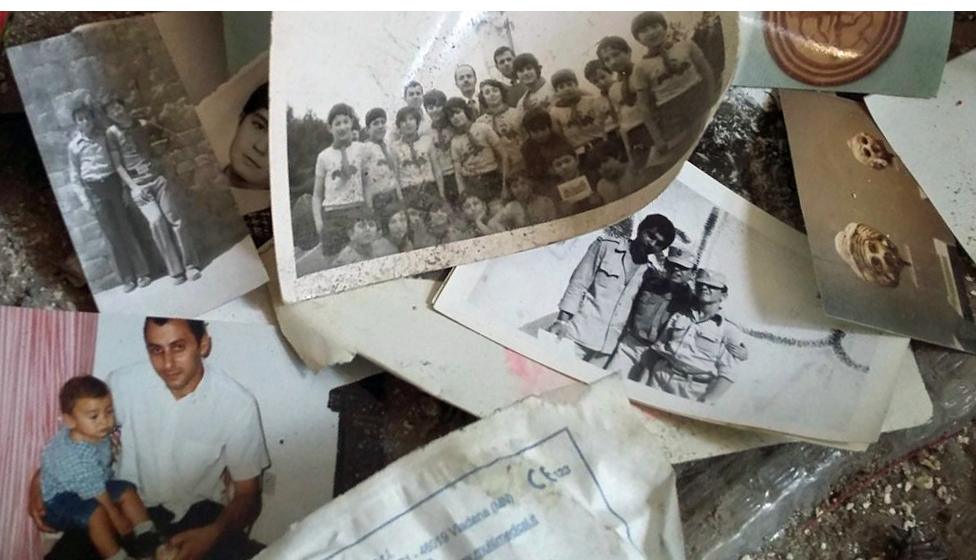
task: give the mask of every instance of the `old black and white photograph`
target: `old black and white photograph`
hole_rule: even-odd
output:
[[[965,290],[965,256],[941,216],[875,125],[866,109],[857,102],[826,94],[780,92],[788,127],[799,193],[824,306],[829,315],[952,348],[976,352],[976,325],[973,318],[976,301]]]
[[[267,53],[262,53],[198,104],[196,110],[216,158],[230,184],[231,193],[259,251],[263,253],[271,248],[272,230],[270,192],[270,162],[268,144],[268,104],[269,94]]]
[[[737,33],[735,18],[708,12],[524,13],[467,12],[463,13],[281,14],[273,18],[272,63],[272,143],[288,156],[272,162],[276,238],[286,234],[293,251],[279,251],[278,262],[284,300],[292,301],[525,249],[566,238],[621,219],[657,195],[697,141],[734,68]],[[325,71],[308,72],[309,63],[320,62]]]
[[[136,312],[140,310],[183,316],[203,313],[266,282],[267,276],[231,197],[228,182],[218,165],[154,21],[149,16],[84,27],[58,37],[9,49],[9,56],[47,173],[95,301],[101,311]]]
[[[613,372],[627,377],[632,400],[683,415],[829,441],[874,441],[886,411],[878,394],[890,391],[890,377],[907,348],[907,339],[883,335],[827,318],[819,302],[805,237],[738,197],[689,164],[656,200],[629,219],[602,230],[547,247],[456,268],[435,300],[435,309],[482,334],[566,375],[589,382]]]

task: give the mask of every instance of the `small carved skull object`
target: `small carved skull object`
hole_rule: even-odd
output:
[[[891,165],[895,156],[887,148],[882,140],[866,132],[859,132],[849,139],[847,143],[850,148],[855,159],[861,163],[874,169],[879,170],[885,169]]]
[[[891,240],[889,236],[869,225],[860,223],[850,223],[835,236],[835,249],[840,257],[854,272],[857,276],[866,282],[887,288],[894,288],[899,285],[901,270],[912,265],[902,257],[898,246]]]

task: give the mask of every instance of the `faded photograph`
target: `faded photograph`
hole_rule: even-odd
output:
[[[271,247],[272,229],[270,190],[270,165],[268,143],[269,113],[268,56],[264,52],[197,105],[196,110],[216,158],[230,185],[230,191],[258,250],[263,252]]]
[[[338,477],[343,445],[340,414],[327,406],[335,391],[376,371],[357,367],[314,372],[304,368],[274,327],[164,318],[0,308],[0,326],[10,344],[0,345],[2,367],[30,373],[30,384],[9,375],[0,379],[5,408],[11,418],[31,417],[32,422],[8,423],[7,484],[18,489],[0,496],[0,521],[7,530],[11,558],[45,558],[49,560],[98,560],[106,558],[151,558],[248,559],[285,534],[289,527],[348,488]]]
[[[824,94],[785,91],[780,94],[790,138],[800,200],[806,222],[815,271],[825,311],[832,316],[952,348],[976,352],[975,300],[965,289],[966,258],[939,213],[878,130],[866,109],[860,103]]]
[[[186,315],[202,313],[265,282],[266,276],[234,206],[228,188],[152,18],[143,17],[92,26],[58,37],[8,50],[45,167],[95,300],[101,311],[141,310]]]
[[[612,371],[630,379],[630,396],[636,401],[689,416],[836,441],[876,437],[884,411],[873,391],[889,391],[885,379],[890,372],[877,366],[905,351],[907,340],[851,330],[825,316],[820,306],[803,236],[746,203],[689,165],[672,185],[631,220],[568,242],[455,269],[435,302],[436,310],[535,360],[575,378],[590,382]]]
[[[735,62],[728,47],[737,29],[715,13],[486,13],[476,15],[424,13],[332,14],[321,23],[336,33],[322,33],[318,26],[309,41],[330,41],[320,51],[331,55],[323,64],[344,80],[305,80],[286,67],[284,62],[295,49],[299,25],[282,16],[280,41],[276,36],[271,56],[282,56],[281,77],[271,81],[282,102],[287,144],[287,192],[273,195],[288,208],[296,278],[385,257],[449,245],[574,217],[624,198],[659,179],[683,159],[698,138]],[[382,261],[385,278],[400,266],[422,273],[424,260],[446,267],[459,257],[430,250],[412,259]],[[384,31],[339,59],[332,55],[349,33],[360,35],[366,23]],[[549,233],[548,241],[566,237],[578,224]],[[532,234],[525,233],[521,242],[531,244]],[[482,255],[488,245],[476,245]]]

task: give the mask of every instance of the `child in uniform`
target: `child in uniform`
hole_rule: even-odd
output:
[[[386,139],[387,135],[387,113],[381,108],[373,108],[366,113],[364,132],[366,145],[373,147],[366,174],[368,180],[365,187],[367,203],[382,220],[389,216],[388,206],[401,198],[397,177],[396,161]]]
[[[554,179],[553,191],[558,197],[556,205],[560,217],[574,215],[600,206],[603,202],[599,195],[592,187],[585,199],[573,200],[560,190],[560,186],[585,176],[580,169],[579,160],[575,150],[565,139],[560,138],[545,148],[546,158],[550,163],[551,175]]]
[[[715,92],[715,80],[712,69],[699,47],[689,40],[675,43],[668,39],[668,23],[664,15],[659,12],[643,12],[635,17],[632,23],[632,34],[648,51],[636,65],[633,76],[640,104],[647,107],[648,124],[660,130],[662,142],[659,151],[664,152],[673,148],[686,148],[693,138],[694,133],[707,116],[706,110]]]
[[[415,246],[413,240],[406,207],[399,203],[395,203],[388,207],[389,215],[387,222],[386,235],[388,240],[397,248],[398,252],[405,252],[414,250]]]
[[[512,201],[521,205],[524,211],[525,219],[525,225],[534,225],[551,221],[557,217],[556,205],[550,197],[535,193],[535,181],[527,173],[521,172],[513,175],[509,182],[509,189]]]
[[[535,56],[530,53],[522,53],[514,58],[513,67],[519,82],[528,89],[518,104],[523,113],[535,108],[547,109],[552,99],[554,93],[550,84],[541,73],[542,68]]]
[[[111,437],[116,427],[111,394],[106,384],[93,376],[79,376],[68,380],[59,391],[59,402],[64,425],[44,448],[40,469],[41,491],[45,509],[45,522],[53,528],[62,531],[74,529],[86,530],[100,557],[114,560],[124,560],[133,557],[150,556],[163,542],[133,484],[113,478]]]
[[[506,104],[508,86],[497,80],[487,79],[479,83],[479,98],[481,105],[482,115],[475,121],[490,125],[499,137],[501,141],[509,163],[509,170],[514,173],[522,164],[520,148],[525,136],[521,124],[521,111]]]
[[[628,158],[639,169],[645,166],[653,148],[658,148],[663,139],[650,117],[647,105],[639,103],[637,86],[634,76],[634,65],[631,59],[632,53],[631,47],[623,38],[616,36],[602,38],[597,47],[597,55],[609,70],[617,73],[618,79],[609,89],[608,94],[615,113]]]
[[[397,247],[390,241],[381,235],[374,216],[366,207],[360,206],[353,212],[348,213],[342,218],[343,225],[346,229],[347,245],[343,247],[331,264],[331,267],[339,267],[371,259],[394,254],[398,252]]]
[[[569,142],[555,131],[551,116],[547,111],[537,107],[525,113],[522,120],[522,124],[527,134],[527,139],[522,143],[521,151],[526,171],[532,179],[544,183],[549,177],[551,169],[551,162],[547,157],[546,147],[555,142],[561,141]]]
[[[450,98],[445,105],[445,112],[454,132],[451,144],[451,151],[459,193],[463,196],[475,194],[485,202],[501,196],[508,165],[504,150],[499,137],[489,125],[475,121],[475,113],[462,98]]]
[[[555,130],[568,140],[577,152],[584,172],[593,185],[599,176],[597,166],[592,162],[589,154],[595,145],[605,139],[607,121],[610,117],[610,104],[606,99],[583,92],[579,89],[579,83],[574,71],[567,69],[563,69],[554,73],[551,80],[555,95],[555,100],[549,109]]]
[[[419,135],[420,110],[408,105],[398,111],[396,117],[396,124],[399,134],[399,139],[395,141],[392,146],[397,169],[402,199],[407,207],[418,208],[425,211],[430,201],[438,197],[445,198],[444,185],[441,171],[438,166],[438,160],[434,155],[433,139],[428,135]]]
[[[596,186],[597,192],[606,204],[626,196],[635,191],[637,187],[636,178],[621,148],[609,142],[605,142],[597,146],[592,154],[600,176]]]
[[[446,95],[440,90],[433,89],[424,94],[423,99],[424,107],[431,119],[431,127],[430,134],[434,148],[433,157],[437,160],[438,166],[441,172],[445,198],[452,206],[458,204],[459,195],[451,149],[451,141],[454,135],[453,129],[450,125],[444,112],[447,99]]]
[[[469,239],[475,236],[474,231],[468,227],[458,218],[453,208],[443,201],[435,201],[432,205],[427,217],[426,229],[430,237],[429,243],[439,245]]]
[[[350,215],[356,215],[368,204],[365,191],[367,180],[366,170],[373,164],[370,160],[374,153],[366,144],[355,141],[355,131],[359,128],[358,119],[352,107],[344,103],[338,103],[331,108],[327,120],[334,142],[319,153],[316,161],[313,194],[313,214],[316,230],[321,241],[321,250],[327,258],[334,256],[346,245],[346,223]]]

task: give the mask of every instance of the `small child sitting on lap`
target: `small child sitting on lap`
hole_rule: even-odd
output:
[[[41,471],[41,491],[44,502],[46,523],[56,530],[85,529],[102,559],[121,560],[151,556],[162,541],[134,485],[125,481],[113,479],[111,435],[116,428],[111,394],[106,384],[93,376],[79,376],[68,380],[61,389],[59,399],[64,425],[47,444],[42,454]]]

